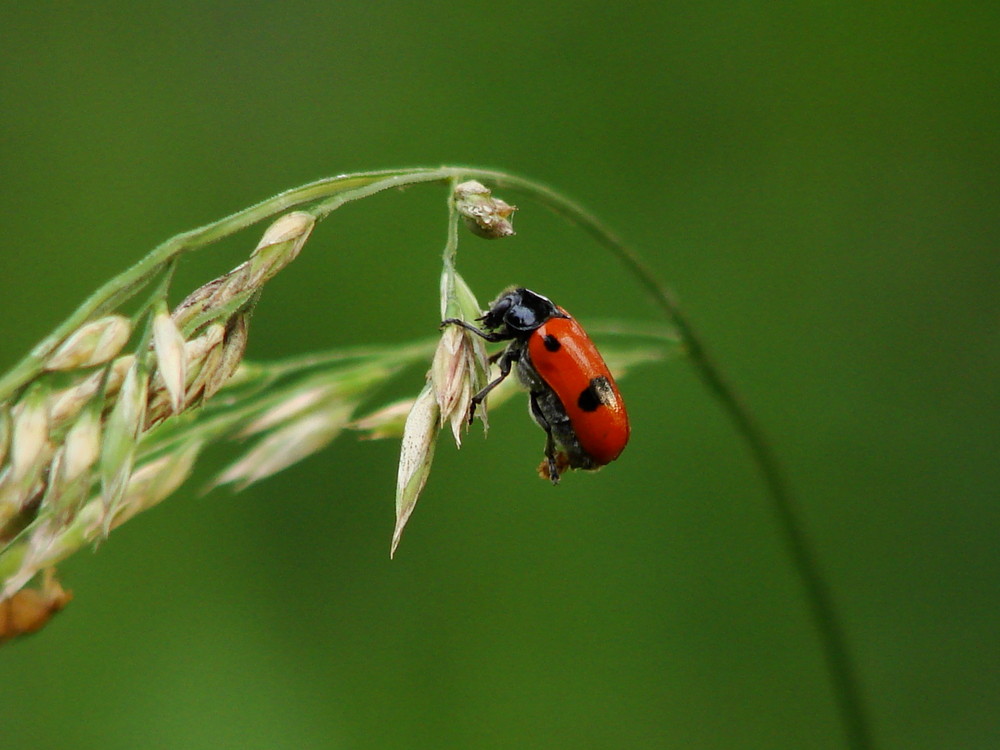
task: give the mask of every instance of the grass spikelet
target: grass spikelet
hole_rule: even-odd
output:
[[[131,335],[131,326],[128,319],[120,315],[110,315],[82,326],[64,341],[47,362],[45,366],[47,370],[72,370],[89,367],[106,362],[118,355]]]
[[[110,530],[110,521],[122,500],[132,468],[138,437],[144,424],[148,395],[148,373],[144,365],[138,359],[128,371],[114,407],[108,418],[101,457],[101,479],[106,521],[106,530]]]
[[[402,533],[413,511],[429,475],[434,453],[437,435],[440,429],[439,417],[440,411],[432,386],[428,383],[417,398],[410,411],[405,424],[397,473],[396,500],[396,522],[391,541],[390,556],[394,556],[400,541]]]
[[[184,409],[187,361],[185,354],[185,340],[173,319],[167,312],[166,305],[162,303],[153,320],[153,344],[155,352],[158,373],[169,396],[170,403],[174,414],[178,414]]]

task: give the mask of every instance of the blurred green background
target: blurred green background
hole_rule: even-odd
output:
[[[531,175],[581,199],[641,250],[673,289],[773,439],[798,493],[807,529],[840,607],[879,748],[994,748],[1000,746],[1000,427],[998,416],[1000,83],[996,5],[985,3],[696,3],[378,2],[174,3],[4,3],[0,10],[1,368],[9,367],[95,288],[165,238],[317,177],[382,167],[471,163]],[[684,361],[638,371],[622,383],[633,417],[633,444],[616,464],[596,475],[573,475],[555,490],[533,476],[544,438],[519,406],[495,412],[489,442],[472,436],[460,453],[442,441],[432,477],[394,562],[388,559],[397,445],[340,439],[330,450],[240,495],[195,492],[219,466],[203,465],[194,487],[116,532],[97,554],[82,552],[60,568],[77,600],[41,634],[0,650],[0,744],[5,748],[842,748],[842,738],[815,633],[749,456]],[[250,357],[279,357],[337,345],[409,340],[436,330],[438,256],[446,235],[441,188],[420,187],[346,207],[320,226],[301,258],[268,287],[251,328]],[[498,244],[463,238],[459,266],[483,300],[513,281],[542,290],[582,318],[656,318],[632,280],[584,236],[542,209],[520,201],[516,238]],[[175,289],[188,290],[239,262],[256,240],[248,236],[185,262]],[[423,380],[417,368],[385,395],[414,393]]]

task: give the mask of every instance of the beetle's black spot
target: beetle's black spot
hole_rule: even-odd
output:
[[[590,385],[581,392],[578,398],[578,405],[584,412],[592,412],[597,410],[602,404],[599,394],[592,381]]]
[[[614,402],[614,393],[608,380],[603,376],[599,376],[590,380],[590,384],[580,393],[577,403],[582,410],[588,412],[593,412],[603,405],[607,405]]]
[[[550,352],[555,352],[561,349],[561,344],[557,338],[551,334],[546,334],[543,339],[544,348]]]

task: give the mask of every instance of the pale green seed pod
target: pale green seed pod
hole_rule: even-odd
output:
[[[470,321],[478,317],[482,314],[482,309],[474,293],[464,279],[459,273],[455,272],[453,285],[454,295],[460,309],[462,318]]]
[[[110,315],[86,324],[73,333],[59,346],[46,363],[45,370],[67,370],[90,367],[106,362],[117,356],[131,335],[131,325],[128,319],[119,315]]]
[[[95,405],[85,409],[65,434],[62,444],[56,451],[48,468],[46,492],[42,500],[42,508],[66,523],[72,517],[90,496],[96,473],[93,469],[101,453],[101,436],[102,424],[99,407]]]

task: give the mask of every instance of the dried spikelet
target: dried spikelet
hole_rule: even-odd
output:
[[[224,385],[228,382],[238,367],[245,351],[248,339],[248,322],[246,314],[237,314],[229,323],[226,328],[222,344],[220,357],[206,377],[203,395],[204,400],[210,398]]]
[[[135,355],[130,354],[116,359],[112,364],[109,372],[105,389],[105,396],[110,398],[116,396],[119,392],[127,374],[132,368],[135,363],[136,359]]]
[[[240,459],[225,470],[213,484],[218,485],[233,483],[239,490],[280,471],[323,448],[333,440],[347,424],[353,411],[353,404],[342,403],[293,421],[264,437]]]
[[[127,373],[114,407],[108,417],[102,446],[101,461],[102,496],[105,514],[105,531],[110,530],[109,524],[123,497],[132,468],[138,437],[144,426],[148,396],[148,372],[138,359]]]
[[[63,443],[56,451],[48,471],[48,485],[43,502],[43,506],[63,519],[71,518],[89,496],[93,482],[93,468],[101,454],[101,436],[102,422],[96,409],[86,409],[66,433]]]
[[[159,503],[178,489],[188,478],[203,444],[201,440],[194,440],[160,458],[153,460],[137,469],[131,476],[120,508],[111,523],[111,529],[116,528],[137,514],[150,508]]]
[[[253,253],[249,262],[250,267],[247,285],[253,288],[258,288],[264,283],[272,278],[296,258],[315,225],[315,219],[310,213],[295,211],[278,218],[265,232]]]
[[[266,410],[240,430],[239,437],[249,437],[267,431],[290,421],[318,408],[334,394],[337,384],[323,383],[310,387],[305,387],[291,394]]]
[[[450,326],[443,331],[431,366],[431,380],[440,411],[439,419],[441,428],[450,420],[457,445],[461,444],[461,429],[466,425],[471,404],[472,391],[469,378],[470,370],[469,358],[473,356],[471,343],[464,330],[456,326]]]
[[[349,423],[347,427],[367,434],[360,435],[362,439],[378,439],[402,437],[407,416],[413,408],[415,398],[405,398],[389,404]]]
[[[189,365],[189,374],[185,397],[188,403],[198,403],[202,399],[207,381],[215,374],[223,358],[222,346],[225,336],[225,326],[216,322],[207,328],[205,335],[193,340],[188,344],[196,344],[187,353]]]
[[[0,528],[21,511],[27,501],[44,490],[42,479],[43,471],[50,460],[54,449],[49,440],[50,422],[45,388],[36,384],[12,411],[11,434],[8,463],[0,478]]]
[[[394,556],[403,531],[429,475],[434,453],[436,438],[440,428],[438,403],[432,386],[428,382],[414,403],[405,424],[397,475],[396,502],[396,522],[391,543],[390,556]]]
[[[117,356],[131,335],[131,325],[128,319],[120,315],[111,315],[86,324],[73,333],[59,346],[46,363],[45,370],[68,370],[89,367],[106,362]]]
[[[189,407],[198,405],[213,395],[228,382],[240,364],[248,339],[247,315],[239,312],[226,323],[212,323],[205,328],[203,334],[184,342],[174,320],[164,317],[158,317],[163,330],[163,344],[157,346],[158,357],[166,352],[166,359],[161,361],[161,368],[150,387],[150,398],[146,421],[146,429]]]
[[[156,353],[158,373],[169,396],[170,404],[174,414],[178,414],[184,409],[187,360],[185,356],[185,340],[176,324],[168,313],[165,306],[153,318],[153,345]]]
[[[454,191],[455,207],[464,220],[467,227],[478,236],[489,239],[508,237],[515,234],[510,218],[517,209],[498,198],[492,197],[491,191],[479,182],[473,180],[459,184]]]
[[[62,465],[61,480],[65,482],[72,482],[82,476],[94,465],[100,454],[102,424],[99,414],[94,410],[86,410],[67,432],[64,439],[63,448],[65,460]]]
[[[25,589],[0,602],[0,644],[10,639],[36,632],[40,629],[72,600],[72,593],[63,589],[55,579],[51,568],[46,573],[41,589]]]
[[[456,443],[460,447],[462,430],[468,427],[473,394],[478,392],[486,385],[489,368],[488,359],[482,339],[463,328],[456,326],[448,326],[443,331],[432,363],[431,378],[441,411],[440,419],[442,428],[446,422],[450,422]],[[462,277],[451,266],[446,266],[441,278],[441,314],[444,319],[455,318],[462,320],[471,320],[479,316],[480,309],[475,296]],[[485,425],[485,410],[480,413]]]
[[[49,399],[50,417],[53,429],[55,429],[76,417],[83,408],[97,394],[105,377],[105,373],[101,369],[81,379],[73,386],[54,392]]]
[[[227,274],[211,281],[198,288],[176,306],[172,314],[173,319],[179,328],[184,329],[198,317],[221,304],[218,298],[225,298],[221,290],[230,278],[243,267],[243,264]]]
[[[213,323],[206,328],[203,334],[185,342],[183,352],[185,380],[184,403],[187,407],[200,403],[206,382],[218,366],[222,356],[220,349],[225,338],[226,328],[222,323]],[[162,377],[157,376],[151,385],[145,428],[149,429],[173,413],[172,398],[165,387]]]

